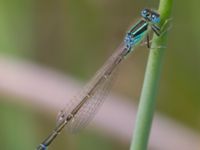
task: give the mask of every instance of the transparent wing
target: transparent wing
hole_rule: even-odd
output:
[[[111,84],[113,80],[115,69],[112,72],[106,79],[99,82],[98,81],[104,76],[105,72],[111,68],[112,67],[116,68],[117,65],[114,63],[116,60],[121,54],[123,50],[123,46],[120,46],[118,50],[113,54],[103,66],[96,74],[92,80],[85,86],[79,95],[73,98],[65,107],[60,113],[58,116],[57,122],[59,123],[60,122],[68,116],[73,110],[84,98],[94,86],[96,86],[95,90],[92,96],[90,96],[75,115],[73,119],[67,125],[70,132],[74,132],[86,126],[89,122],[94,116],[100,107],[108,93],[110,88],[112,84]],[[98,82],[98,86],[96,84]]]
[[[97,90],[96,90],[94,95],[87,100],[75,116],[68,126],[68,129],[72,132],[76,132],[81,129],[85,127],[95,115],[96,114],[100,107],[103,103],[111,88],[112,87],[113,79],[115,79],[116,76],[114,74],[116,73],[112,73],[112,75],[107,78],[104,83],[99,84]]]

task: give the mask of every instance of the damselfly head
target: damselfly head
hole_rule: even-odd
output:
[[[151,9],[146,8],[141,11],[141,16],[146,20],[153,23],[159,23],[160,21],[160,15],[155,11]]]

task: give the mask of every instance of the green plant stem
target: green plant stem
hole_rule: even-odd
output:
[[[166,33],[162,36],[158,37],[154,35],[150,52],[147,65],[142,91],[139,106],[137,116],[135,129],[133,138],[130,149],[133,150],[147,150],[148,141],[152,122],[155,105],[156,93],[158,89],[158,83],[160,78],[161,66],[165,48],[160,48],[166,46],[167,38],[167,33]],[[159,25],[162,26],[166,20],[170,18],[173,0],[160,0],[159,11],[161,17],[161,21]]]

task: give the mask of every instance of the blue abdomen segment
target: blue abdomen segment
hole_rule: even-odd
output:
[[[47,146],[43,145],[45,144],[40,144],[37,148],[36,150],[47,150],[48,149]]]
[[[134,37],[131,33],[127,33],[127,34],[124,40],[125,44],[128,49],[130,48],[130,49],[134,46],[138,44],[143,38],[143,33],[138,35]]]

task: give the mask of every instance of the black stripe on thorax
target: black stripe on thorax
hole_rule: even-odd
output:
[[[148,25],[147,21],[143,20],[141,20],[128,32],[131,33],[134,37],[146,31],[148,27]]]

